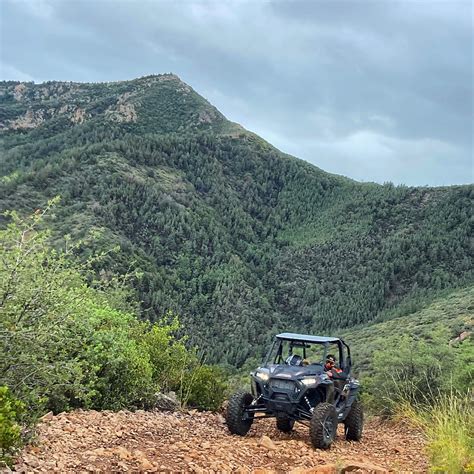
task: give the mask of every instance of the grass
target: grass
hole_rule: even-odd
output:
[[[440,396],[433,405],[416,405],[406,402],[399,405],[398,415],[409,420],[423,430],[427,438],[427,449],[430,461],[430,471],[434,473],[444,472],[455,473],[474,472],[474,415],[472,394],[463,395],[452,392]]]

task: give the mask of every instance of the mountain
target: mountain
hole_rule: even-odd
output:
[[[105,258],[97,268],[102,277],[134,271],[142,273],[133,283],[141,300],[141,316],[154,321],[169,310],[178,313],[192,342],[203,348],[209,361],[241,365],[248,357],[260,357],[272,334],[282,330],[328,333],[410,314],[442,291],[472,285],[473,273],[471,240],[474,186],[413,187],[360,183],[328,173],[277,150],[258,136],[227,120],[221,113],[175,75],[165,74],[121,82],[88,84],[56,82],[38,83],[0,82],[0,144],[1,150],[0,207],[28,213],[45,206],[48,199],[59,194],[63,198],[51,219],[56,241],[66,233],[78,240],[94,229],[102,232],[81,257],[86,258],[93,249],[109,250],[119,243],[120,251]]]

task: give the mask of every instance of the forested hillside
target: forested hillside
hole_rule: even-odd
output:
[[[326,333],[418,310],[417,302],[432,298],[441,290],[472,285],[472,207],[474,187],[417,188],[361,183],[329,174],[309,164],[282,153],[258,137],[231,122],[174,75],[160,75],[120,83],[86,84],[52,82],[43,84],[0,82],[1,208],[28,213],[45,206],[48,199],[59,194],[62,201],[49,218],[58,241],[65,233],[79,239],[94,230],[102,231],[89,248],[110,249],[119,243],[120,251],[102,262],[97,270],[104,278],[117,273],[140,272],[133,282],[141,301],[141,317],[155,320],[169,309],[179,314],[192,341],[206,352],[209,361],[239,365],[262,350],[274,331],[289,330]]]

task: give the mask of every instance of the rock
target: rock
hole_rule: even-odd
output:
[[[313,472],[319,474],[336,474],[338,473],[338,469],[336,465],[334,464],[328,464],[324,465],[318,466],[312,469]]]
[[[45,422],[49,421],[53,419],[54,415],[52,411],[50,411],[44,415],[40,418],[41,420],[41,421]]]
[[[290,471],[290,474],[338,474],[338,469],[336,465],[334,464],[324,464],[326,465],[322,465],[311,468],[305,468],[301,467]]]
[[[150,470],[154,469],[154,465],[146,458],[143,458],[140,464],[142,469],[146,470]]]
[[[114,448],[113,448],[112,452],[120,457],[120,459],[125,460],[132,459],[133,456],[131,452],[125,448],[121,446],[120,447]]]
[[[458,342],[461,342],[470,337],[472,333],[469,331],[463,331],[463,332],[459,334],[459,336],[451,340],[450,343],[451,344]]]
[[[179,404],[176,398],[176,396],[174,393],[174,397],[166,394],[160,393],[156,393],[154,396],[154,401],[153,406],[157,409],[163,411],[174,411],[179,408]]]
[[[353,472],[367,473],[374,474],[388,474],[389,472],[388,470],[382,467],[368,463],[358,462],[349,462],[344,465],[340,471],[341,474]]]
[[[267,436],[265,435],[263,435],[260,439],[258,443],[259,445],[264,447],[270,450],[276,450],[277,448],[273,441]]]
[[[33,468],[37,468],[39,466],[39,462],[37,458],[32,456],[26,455],[25,455],[23,459],[24,463]]]
[[[103,448],[98,448],[94,450],[93,449],[93,453],[98,456],[106,456],[107,454],[106,450]]]
[[[178,399],[176,393],[173,391],[171,391],[167,393],[166,392],[166,396],[175,401],[178,403]]]

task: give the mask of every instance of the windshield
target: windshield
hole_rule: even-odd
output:
[[[304,365],[324,365],[327,354],[336,354],[336,359],[339,354],[338,344],[332,343],[313,343],[297,341],[281,340],[276,340],[273,345],[266,359],[266,363],[275,364]]]

